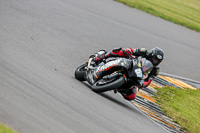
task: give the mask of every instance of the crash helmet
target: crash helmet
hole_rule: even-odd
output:
[[[164,57],[164,52],[161,48],[157,47],[156,47],[152,49],[147,53],[147,59],[151,61],[154,66],[158,66],[162,61]]]

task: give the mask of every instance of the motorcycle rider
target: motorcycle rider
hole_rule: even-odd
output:
[[[164,57],[164,53],[162,49],[158,47],[156,47],[148,51],[144,48],[135,48],[137,49],[129,48],[123,48],[119,47],[121,48],[114,48],[112,51],[108,52],[105,50],[101,50],[96,54],[91,57],[93,57],[93,61],[97,64],[110,57],[119,57],[132,58],[136,58],[139,56],[141,56],[152,62],[153,66],[154,66],[150,73],[148,75],[144,82],[144,85],[143,85],[138,88],[142,88],[147,87],[158,74],[160,69],[158,66],[162,61]],[[126,100],[134,100],[136,96],[137,92],[137,87],[133,87],[130,83],[128,83],[124,86],[121,87],[126,88],[128,89],[124,90],[118,90]]]

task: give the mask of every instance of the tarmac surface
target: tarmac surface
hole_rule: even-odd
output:
[[[149,50],[157,45],[165,51],[165,59],[161,66],[161,71],[199,81],[199,66],[200,34],[196,32],[163,20],[159,18],[131,8],[111,0],[27,0],[1,0],[0,5],[0,121],[16,130],[20,133],[68,133],[79,132],[83,133],[122,132],[128,133],[132,132],[137,133],[143,133],[147,132],[158,133],[167,131],[152,121],[118,95],[111,92],[99,94],[93,93],[87,84],[77,81],[74,77],[74,69],[87,61],[89,56],[101,49],[111,50],[115,47],[144,47]]]

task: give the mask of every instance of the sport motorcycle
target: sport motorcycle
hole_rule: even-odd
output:
[[[131,86],[135,86],[135,87],[139,86],[143,86],[144,82],[144,81],[148,76],[148,75],[153,68],[153,64],[148,60],[145,58],[140,57],[136,58],[131,58],[131,59],[119,57],[114,57],[106,59],[105,59],[97,65],[93,60],[93,58],[90,58],[89,61],[82,65],[78,67],[75,71],[75,78],[79,80],[80,81],[86,81],[90,84],[93,91],[98,93],[112,90],[117,91],[123,90],[130,89]]]

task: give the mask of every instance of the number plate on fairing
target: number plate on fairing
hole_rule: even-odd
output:
[[[142,78],[143,76],[142,71],[139,67],[138,69],[135,69],[135,72],[138,78]]]

